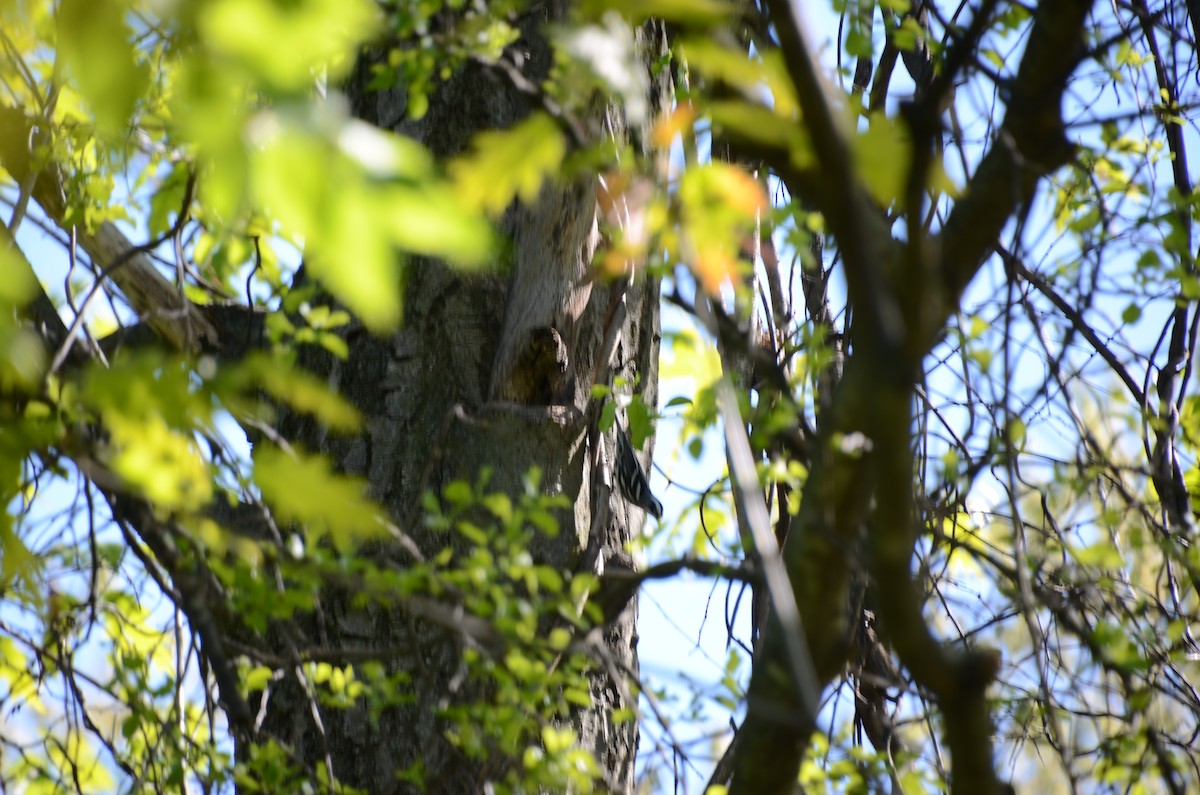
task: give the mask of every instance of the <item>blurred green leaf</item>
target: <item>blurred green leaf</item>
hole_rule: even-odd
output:
[[[655,18],[699,26],[718,23],[729,20],[735,12],[733,5],[717,0],[587,0],[582,5],[582,13],[593,18],[599,17],[605,12],[614,10],[635,24],[650,18]]]
[[[869,128],[853,139],[855,171],[877,203],[886,207],[897,201],[903,203],[908,165],[911,158],[911,138],[903,126],[890,118],[880,115],[873,115]]]
[[[559,171],[566,152],[566,141],[554,120],[544,113],[536,112],[509,130],[482,132],[474,138],[471,153],[452,161],[447,168],[455,181],[459,195],[466,206],[484,210],[497,216],[516,198],[530,204],[535,200],[545,179]]]
[[[314,85],[319,67],[331,68],[334,77],[346,72],[352,64],[355,47],[378,27],[381,21],[376,5],[366,0],[211,0],[200,5],[196,24],[209,47],[241,64],[244,68],[269,86],[284,91],[304,90]]]
[[[137,62],[131,44],[131,32],[126,23],[126,16],[130,11],[128,3],[120,0],[62,0],[58,14],[58,33],[61,56],[76,86],[95,115],[98,131],[107,136],[117,136],[126,128],[136,102],[148,86],[149,74],[147,66]]]
[[[299,524],[309,539],[329,538],[342,549],[352,542],[379,536],[384,531],[380,521],[385,512],[366,497],[366,484],[357,478],[335,473],[326,458],[296,453],[290,455],[274,448],[259,446],[254,450],[254,481],[261,490],[264,498],[283,521]]]
[[[263,354],[257,354],[248,358],[241,366],[233,378],[238,381],[245,379],[247,385],[257,386],[277,400],[297,410],[310,414],[333,430],[346,433],[359,429],[362,420],[358,410],[324,383],[286,361]]]

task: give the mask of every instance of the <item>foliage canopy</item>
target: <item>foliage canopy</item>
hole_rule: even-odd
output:
[[[0,786],[18,791],[348,791],[331,761],[260,729],[269,693],[283,679],[300,683],[315,717],[358,707],[373,720],[420,697],[397,649],[266,643],[295,616],[322,617],[331,590],[368,615],[400,614],[452,634],[460,646],[465,695],[444,702],[438,729],[497,791],[594,791],[610,773],[581,737],[581,713],[640,726],[642,785],[665,790],[670,777],[706,780],[711,792],[863,791],[894,783],[904,791],[999,792],[1003,779],[1041,791],[1192,791],[1199,787],[1196,612],[1200,603],[1200,398],[1194,384],[1200,309],[1196,195],[1189,161],[1198,149],[1196,3],[832,0],[802,22],[792,2],[582,2],[546,26],[542,4],[328,0],[3,0],[0,4],[0,202],[0,496]],[[593,264],[598,283],[662,279],[668,314],[662,405],[641,401],[642,385],[619,377],[595,387],[596,418],[606,433],[620,412],[637,448],[657,430],[668,520],[631,543],[642,573],[564,569],[537,554],[546,539],[560,537],[574,497],[534,467],[507,489],[487,469],[441,484],[400,514],[384,507],[385,485],[342,472],[328,452],[302,449],[279,428],[305,421],[335,440],[366,432],[364,410],[300,365],[311,350],[352,365],[351,340],[403,328],[406,282],[429,260],[447,261],[466,279],[505,273],[504,213],[571,179],[591,185],[606,242]],[[651,673],[613,669],[602,635],[633,589],[690,572],[727,588],[728,636],[720,681],[672,702]],[[529,101],[525,118],[449,154],[405,136],[463,70],[479,70]],[[400,87],[406,111],[387,131],[359,119],[363,95]],[[670,51],[644,68],[637,31],[665,21]],[[526,74],[525,50],[532,35],[549,37],[555,57],[546,75]],[[618,681],[640,709],[605,707],[595,671]],[[394,770],[397,781],[434,790],[419,758]],[[658,114],[650,82],[668,76],[675,92]],[[655,144],[650,154],[617,128],[626,124]],[[404,550],[403,567],[377,550]]]

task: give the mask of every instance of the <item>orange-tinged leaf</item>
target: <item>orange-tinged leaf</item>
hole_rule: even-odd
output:
[[[683,236],[681,256],[692,263],[692,268],[703,288],[711,294],[717,292],[724,281],[738,271],[737,253],[746,237],[753,229],[759,213],[768,207],[767,196],[759,183],[742,169],[727,163],[715,163],[704,167],[691,169],[683,176],[678,193],[680,203]]]
[[[753,217],[768,208],[767,197],[760,183],[753,177],[738,167],[725,164],[718,164],[714,169],[715,184],[727,205],[746,216]]]
[[[596,263],[596,268],[602,277],[614,279],[627,275],[629,268],[629,261],[623,253],[613,249],[608,249]]]
[[[691,267],[701,286],[709,295],[716,295],[724,282],[732,278],[737,271],[737,260],[727,252],[718,248],[709,248],[697,252]]]
[[[680,135],[686,135],[691,129],[696,117],[695,109],[690,102],[679,105],[673,112],[662,117],[654,124],[651,134],[651,138],[654,145],[664,149],[670,147],[676,137]]]

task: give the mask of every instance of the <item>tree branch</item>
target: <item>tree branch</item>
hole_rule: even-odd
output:
[[[193,303],[184,298],[180,290],[160,274],[145,253],[154,246],[137,246],[131,243],[114,224],[105,221],[93,231],[80,228],[77,235],[80,244],[104,276],[110,276],[140,316],[145,319],[157,334],[178,350],[192,350],[201,340],[217,345],[218,333]],[[65,222],[67,206],[63,181],[54,163],[40,170],[29,159],[29,153],[19,145],[28,138],[31,123],[20,111],[0,105],[0,162],[19,184],[33,178],[32,195],[49,218],[65,230],[70,227]]]
[[[939,310],[930,314],[930,323],[919,331],[922,343],[928,347],[993,248],[1002,228],[1018,207],[1031,201],[1040,179],[1068,161],[1074,149],[1065,136],[1060,107],[1066,83],[1084,53],[1083,26],[1092,0],[1065,0],[1061,2],[1039,4],[1007,107],[1007,115],[992,145],[960,199],[956,203],[934,245],[939,261],[940,285]]]
[[[1018,207],[1030,201],[1041,177],[1066,161],[1071,149],[1064,136],[1060,104],[1065,85],[1083,50],[1082,29],[1091,2],[1075,0],[1038,6],[1004,125],[938,239],[921,254],[927,264],[903,275],[917,283],[900,288],[884,277],[897,257],[897,246],[855,178],[848,149],[837,128],[789,0],[767,0],[819,162],[820,190],[807,196],[823,211],[842,249],[851,304],[868,315],[853,331],[855,350],[829,414],[824,417],[798,516],[790,528],[784,554],[821,685],[827,685],[844,665],[848,639],[845,623],[850,564],[859,533],[869,527],[872,571],[879,589],[881,622],[902,661],[921,685],[936,694],[946,717],[946,734],[955,768],[952,783],[955,792],[999,792],[1001,787],[992,764],[991,721],[984,695],[1000,661],[996,653],[962,653],[942,647],[921,615],[921,591],[910,570],[918,521],[913,502],[913,463],[911,447],[913,372],[931,348],[962,293],[993,248],[999,232]],[[793,792],[799,764],[814,726],[790,708],[797,700],[787,669],[783,628],[773,619],[752,676],[749,709],[733,777],[733,793]],[[796,193],[792,161],[781,152],[768,159]],[[866,241],[876,243],[880,250],[869,253]]]
[[[818,177],[818,191],[801,194],[791,182],[797,171],[791,168],[791,156],[769,158],[773,165],[785,167],[779,171],[795,195],[803,195],[823,212],[839,244],[847,273],[847,286],[852,300],[865,324],[864,332],[880,344],[896,348],[886,361],[902,366],[904,361],[896,355],[904,335],[904,326],[894,289],[890,289],[887,264],[895,260],[895,247],[890,233],[870,201],[864,185],[854,172],[853,159],[844,126],[837,123],[826,88],[804,37],[792,0],[767,0],[766,4],[779,37],[782,52],[802,110],[804,127],[812,142]]]

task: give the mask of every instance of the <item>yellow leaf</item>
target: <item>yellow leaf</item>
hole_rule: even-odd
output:
[[[242,372],[273,397],[297,410],[309,413],[334,430],[349,432],[357,430],[361,422],[361,417],[357,409],[335,392],[324,382],[315,378],[283,361],[262,354],[251,357],[244,363]]]
[[[25,657],[15,641],[6,636],[0,636],[0,682],[6,683],[8,691],[7,700],[12,703],[28,706],[39,715],[43,716],[49,713],[39,695],[39,681],[29,672],[35,669]]]
[[[753,177],[740,168],[729,163],[713,163],[702,167],[690,169],[682,178],[679,190],[679,197],[684,206],[685,213],[706,213],[719,214],[726,223],[744,223],[751,229],[758,213],[768,208],[767,198],[760,183]]]
[[[164,670],[169,670],[173,662],[173,642],[171,637],[154,627],[152,614],[131,595],[121,591],[111,591],[104,595],[105,606],[100,615],[100,621],[112,643],[115,652],[144,659]]]
[[[0,518],[0,592],[6,591],[16,578],[24,576],[39,567],[39,559],[12,530],[12,517],[6,514]]]
[[[110,772],[101,760],[98,752],[90,740],[90,736],[68,730],[65,743],[49,742],[45,744],[47,757],[60,771],[70,771],[70,780],[78,787],[80,792],[110,792],[115,790],[115,783]]]
[[[717,164],[713,170],[714,182],[723,200],[733,209],[752,220],[759,213],[768,207],[767,198],[760,182],[740,168],[725,164]]]

